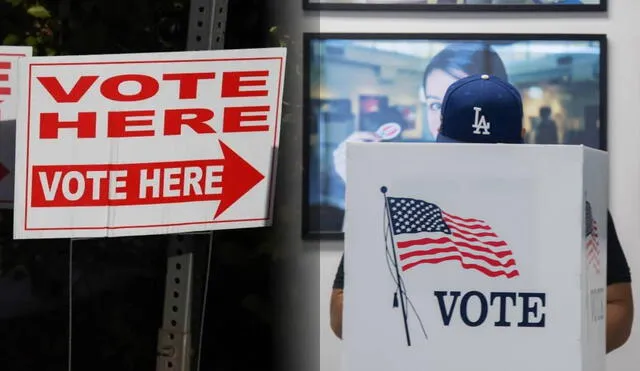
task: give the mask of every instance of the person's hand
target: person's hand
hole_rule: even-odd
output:
[[[346,184],[346,149],[347,143],[352,142],[378,142],[382,139],[374,133],[370,132],[363,132],[354,132],[341,143],[336,149],[333,153],[334,168],[336,172]]]

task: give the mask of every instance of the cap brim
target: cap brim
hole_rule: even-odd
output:
[[[442,134],[438,134],[436,140],[436,142],[445,143],[464,143],[462,142],[443,135]]]

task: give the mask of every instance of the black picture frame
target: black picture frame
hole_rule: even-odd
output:
[[[598,135],[598,148],[607,151],[607,103],[608,65],[607,36],[603,34],[523,34],[493,33],[487,34],[465,33],[416,33],[412,34],[400,33],[304,33],[303,39],[303,154],[302,231],[302,239],[307,240],[344,240],[344,234],[340,231],[332,231],[314,230],[310,227],[311,213],[319,211],[311,211],[310,194],[310,159],[312,126],[315,121],[313,103],[317,106],[318,102],[312,102],[311,95],[311,75],[310,70],[312,54],[311,43],[316,40],[328,40],[332,39],[366,41],[379,40],[383,41],[396,40],[402,41],[417,40],[450,41],[483,41],[494,42],[496,46],[501,42],[535,41],[590,41],[599,43],[599,67],[598,76],[599,100],[596,109],[598,113],[599,126]],[[338,109],[345,110],[343,106],[347,106],[351,110],[349,101],[342,99],[334,102]],[[334,217],[329,214],[327,218]]]
[[[416,1],[408,0],[407,3],[394,4],[384,3],[319,3],[312,0],[303,0],[303,9],[309,11],[413,11],[460,12],[608,12],[608,0],[600,0],[600,4],[566,4],[512,5],[506,5],[496,4],[492,5],[456,4],[417,4]]]

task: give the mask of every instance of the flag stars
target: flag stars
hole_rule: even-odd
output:
[[[446,223],[440,210],[436,205],[420,200],[400,198],[388,198],[391,212],[391,224],[395,233],[443,232],[441,233],[452,234]]]

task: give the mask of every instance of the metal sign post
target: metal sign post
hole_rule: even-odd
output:
[[[202,342],[205,308],[213,246],[213,232],[167,236],[171,239],[168,254],[162,327],[158,331],[156,371],[196,371],[200,369],[201,352],[197,351]],[[226,27],[227,8],[228,0],[191,0],[188,33],[187,50],[215,50],[224,48],[224,35]],[[202,295],[194,291],[194,286],[198,286],[195,277],[194,255],[195,247],[189,238],[204,235],[208,236],[207,262]],[[72,371],[73,293],[72,289],[74,281],[73,260],[74,241],[79,239],[70,239],[69,246],[69,320],[68,370]],[[192,306],[195,300],[197,306],[202,304],[202,312],[194,315]],[[199,337],[194,340],[192,331],[195,323],[199,326]]]
[[[188,50],[213,50],[224,49],[224,36],[226,27],[227,9],[228,0],[191,0],[189,20],[187,47]]]
[[[197,360],[193,362],[194,347],[201,346],[202,340],[208,283],[213,245],[213,232],[208,232],[209,240],[204,288],[202,299],[202,312],[199,319],[200,324],[199,339],[192,339],[192,312],[194,269],[194,254],[192,249],[185,249],[180,239],[174,239],[169,249],[166,282],[163,321],[163,327],[159,330],[158,351],[156,366],[156,371],[198,371],[200,367],[201,352],[197,352]],[[224,48],[224,35],[226,27],[227,5],[227,0],[191,0],[187,46],[187,50],[215,50]]]
[[[169,248],[169,253],[177,254],[168,258],[163,317],[163,327],[159,330],[158,345],[158,355],[156,367],[157,371],[191,371],[191,348],[192,344],[191,333],[191,321],[193,285],[193,252],[183,253],[180,249],[181,245],[180,241],[173,239]]]

